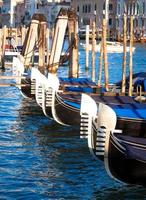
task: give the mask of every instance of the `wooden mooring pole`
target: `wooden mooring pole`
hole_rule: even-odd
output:
[[[72,46],[72,50],[70,51],[69,68],[69,77],[72,77],[77,78],[78,76],[78,72],[79,68],[78,63],[78,32],[77,34],[78,27],[77,16],[74,10],[70,9],[68,13],[68,25],[69,41],[69,45]]]
[[[86,25],[86,58],[85,69],[88,70],[89,64],[89,25]]]
[[[126,81],[126,62],[127,48],[127,18],[126,14],[124,14],[123,29],[123,57],[122,72],[122,93],[125,93]]]
[[[100,88],[101,84],[102,73],[103,63],[103,39],[102,40],[101,38],[100,49],[100,53],[99,62],[98,75],[98,82],[97,83]],[[103,31],[102,33],[102,38],[103,38]]]
[[[7,28],[8,27],[4,26],[2,32],[3,30],[3,34],[2,45],[2,56],[4,56],[5,48],[6,42],[7,32]]]
[[[2,29],[0,29],[0,66],[2,63],[2,40],[3,38]]]
[[[15,47],[17,47],[19,43],[18,38],[18,32],[17,34],[18,29],[16,27],[15,32],[15,38],[14,36],[15,40]]]
[[[133,88],[133,16],[131,16],[130,19],[130,51],[129,66],[129,96],[132,96]]]
[[[5,50],[6,42],[6,38],[8,33],[7,28],[5,25],[2,30],[2,46],[1,44],[2,49],[1,52],[2,50],[1,55],[1,66],[3,70],[5,67],[4,58]]]
[[[104,65],[104,70],[105,84],[105,88],[107,92],[109,90],[108,83],[108,67],[107,52],[107,46],[106,42],[107,28],[107,24],[106,19],[103,19],[103,51]]]
[[[50,55],[50,30],[51,29],[47,28],[46,39],[46,49],[47,53],[46,64],[48,67]]]
[[[92,24],[92,81],[96,82],[95,81],[95,50],[96,42],[95,27],[95,21],[93,21]]]
[[[25,44],[24,43],[25,38],[26,34],[26,29],[27,28],[23,27],[21,29],[21,45]]]
[[[58,15],[57,20],[55,26],[55,30],[53,40],[52,47],[51,49],[49,63],[48,68],[48,72],[56,74],[57,72],[58,66],[59,68],[60,62],[59,64],[61,54],[64,41],[64,39],[66,31],[68,19],[68,15],[67,10],[63,9],[61,9],[59,14]]]
[[[32,57],[33,53],[34,54],[33,50],[34,52],[34,49],[36,42],[38,39],[38,32],[39,18],[38,14],[35,14],[32,19],[31,22],[30,26],[26,35],[22,51],[22,55],[24,58],[24,66],[27,68],[29,68],[30,61]]]
[[[38,38],[39,42],[38,46],[39,50],[39,60],[38,67],[39,71],[43,74],[45,74],[45,60],[46,44],[46,37],[47,25],[46,21],[42,21],[41,23],[40,21],[39,28],[39,38],[38,36],[39,40]]]

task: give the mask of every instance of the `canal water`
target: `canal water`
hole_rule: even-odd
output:
[[[1,87],[0,90],[0,199],[5,200],[28,199],[65,200],[135,200],[146,199],[146,188],[139,186],[127,185],[116,181],[110,178],[107,174],[101,161],[95,161],[93,157],[90,154],[87,145],[87,141],[79,138],[79,132],[78,128],[72,127],[67,127],[59,125],[53,121],[46,118],[42,113],[41,109],[31,100],[23,98],[19,90],[14,87]],[[121,79],[122,54],[108,54],[110,83]],[[145,71],[146,67],[146,47],[144,46],[138,45],[134,54],[134,72]],[[80,75],[85,76],[84,64],[85,58],[85,53],[80,49]],[[59,74],[66,75],[67,73],[66,67],[61,67],[59,70]],[[11,74],[11,70],[9,68],[4,71],[6,72],[0,71],[0,75],[7,75]],[[98,66],[98,55],[97,53],[96,64]],[[90,77],[91,70],[89,70],[89,75]]]

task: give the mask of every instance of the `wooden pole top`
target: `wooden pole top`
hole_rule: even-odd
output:
[[[39,13],[35,13],[32,17],[32,20],[36,20],[40,22],[47,22],[46,18],[43,14]]]

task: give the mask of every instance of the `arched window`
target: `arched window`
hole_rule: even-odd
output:
[[[85,13],[87,13],[87,5],[85,5]]]
[[[142,22],[142,27],[144,27],[144,19],[142,19],[141,24]]]
[[[103,10],[105,10],[105,1],[103,5]]]
[[[139,14],[139,10],[140,6],[139,8],[139,3],[137,3],[137,14]]]
[[[109,26],[112,27],[113,23],[113,22],[112,18],[109,18]]]
[[[119,19],[117,19],[116,21],[117,29],[119,26]]]
[[[133,15],[135,15],[135,2],[133,5]]]
[[[97,8],[97,5],[95,4],[94,9],[96,12]]]

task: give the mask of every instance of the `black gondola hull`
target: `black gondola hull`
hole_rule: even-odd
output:
[[[21,82],[22,85],[20,89],[22,93],[22,95],[28,98],[33,98],[34,99],[35,98],[35,94],[32,94],[31,89],[31,79],[29,78],[24,78],[26,79],[22,79]]]
[[[145,159],[141,159],[137,157],[135,158],[129,153],[127,148],[125,149],[120,149],[120,147],[116,141],[111,137],[110,138],[108,152],[108,163],[106,167],[107,167],[113,177],[123,182],[130,184],[135,184],[146,185],[146,161]],[[144,148],[138,150],[141,152],[146,153],[146,149]],[[139,147],[134,147],[137,148]],[[106,166],[106,161],[105,164]]]
[[[55,98],[54,105],[52,109],[54,109],[54,111],[53,111],[55,116],[54,116],[57,122],[61,123],[60,124],[76,126],[76,125],[79,126],[80,124],[80,108],[78,107],[73,106],[73,104],[72,103],[76,104],[77,106],[77,103],[79,107],[79,103],[77,102],[75,102],[75,98],[73,103],[69,98],[67,101],[67,98],[63,98],[63,95],[60,96],[59,93],[56,93]],[[77,95],[80,96],[80,94]],[[65,95],[64,97],[66,97]]]

